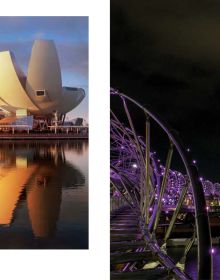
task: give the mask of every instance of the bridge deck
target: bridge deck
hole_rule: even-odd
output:
[[[115,215],[111,216],[111,246],[111,280],[122,279],[161,279],[165,278],[168,274],[167,270],[163,267],[159,267],[152,269],[148,269],[146,270],[142,269],[145,263],[155,261],[154,257],[152,253],[147,247],[139,228],[138,216],[134,214],[130,208],[124,208]],[[134,264],[141,269],[133,271],[129,271],[133,263]]]

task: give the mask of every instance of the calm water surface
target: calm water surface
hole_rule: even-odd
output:
[[[84,140],[60,141],[39,141],[0,141],[0,249],[88,249],[88,141]]]

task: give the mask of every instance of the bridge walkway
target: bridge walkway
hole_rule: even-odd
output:
[[[123,279],[130,280],[135,279],[139,280],[144,279],[167,279],[168,271],[163,267],[159,266],[155,268],[149,269],[143,269],[146,263],[155,263],[156,260],[153,254],[148,248],[140,231],[139,226],[139,217],[132,211],[130,207],[123,207],[115,213],[111,215],[110,232],[111,230],[110,246],[111,256],[110,254],[111,270],[111,280]]]

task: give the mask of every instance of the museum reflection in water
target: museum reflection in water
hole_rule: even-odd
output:
[[[0,142],[0,248],[55,248],[84,249],[88,248],[88,191],[87,187],[88,183],[88,142],[84,140],[76,140],[72,141],[50,141]]]

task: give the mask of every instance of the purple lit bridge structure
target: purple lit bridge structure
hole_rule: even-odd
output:
[[[214,197],[220,195],[220,184],[211,182],[199,177],[196,165],[196,161],[192,159],[190,150],[185,148],[180,139],[178,134],[156,115],[136,101],[115,89],[111,89],[111,103],[117,104],[118,113],[111,105],[111,154],[110,158],[111,180],[111,279],[194,279],[186,270],[187,255],[196,242],[197,254],[197,279],[212,279],[212,247],[210,230],[209,213],[218,209],[214,202]],[[165,136],[157,141],[164,141],[168,145],[165,159],[159,159],[159,155],[152,150],[153,144],[152,127],[157,127]],[[169,252],[169,243],[172,238],[186,236],[181,257],[176,261]],[[173,159],[178,159],[182,166],[180,172],[173,166]],[[145,132],[145,136],[139,136],[138,129],[141,125]],[[123,122],[119,119],[123,115]]]

